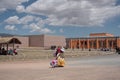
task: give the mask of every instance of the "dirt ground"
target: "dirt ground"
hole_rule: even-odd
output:
[[[42,60],[38,61],[28,61],[20,62],[22,61],[12,62],[1,62],[0,65],[0,80],[120,80],[120,66],[110,66],[104,65],[106,66],[102,65],[103,66],[95,65],[81,65],[73,66],[69,65],[70,63],[69,61],[66,61],[66,64],[65,67],[53,68],[52,69],[49,65],[49,60]],[[67,62],[69,63],[68,65]]]

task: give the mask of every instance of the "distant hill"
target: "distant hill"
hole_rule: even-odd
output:
[[[0,33],[0,36],[3,37],[9,37],[14,36],[14,35],[7,33]]]

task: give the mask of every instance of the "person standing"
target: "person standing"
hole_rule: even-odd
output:
[[[13,49],[15,50],[13,51],[16,56],[18,54],[17,49]]]
[[[56,60],[57,58],[61,52],[61,50],[60,46],[58,46],[54,55],[55,58],[56,56]]]
[[[57,59],[60,55],[61,58],[64,58],[64,52],[65,52],[64,48],[59,46],[57,50]]]

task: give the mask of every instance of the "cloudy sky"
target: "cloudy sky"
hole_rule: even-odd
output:
[[[120,0],[0,0],[0,33],[7,33],[23,35],[41,34],[60,35],[67,37],[84,37],[89,35],[89,33],[96,33],[105,32],[113,34],[117,36],[119,35],[120,37]]]

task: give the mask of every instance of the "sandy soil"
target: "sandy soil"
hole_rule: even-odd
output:
[[[71,66],[66,64],[66,66],[64,67],[55,68],[51,68],[49,65],[49,60],[44,60],[46,61],[40,60],[42,61],[33,61],[17,62],[4,62],[0,63],[0,80],[120,80],[120,66],[106,66],[90,65],[83,65]]]

